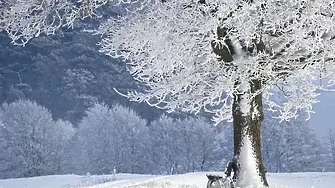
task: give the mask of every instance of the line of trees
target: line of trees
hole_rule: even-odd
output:
[[[322,171],[326,163],[326,159],[322,159],[322,153],[325,148],[322,145],[320,141],[309,127],[304,124],[306,122],[299,120],[293,120],[289,122],[283,122],[279,124],[276,120],[266,117],[263,125],[262,136],[263,136],[262,145],[263,155],[264,161],[267,171],[272,172],[293,172],[316,171]]]
[[[63,160],[65,155],[64,144],[72,137],[74,130],[70,123],[63,121],[54,121],[51,116],[51,113],[45,108],[40,106],[35,102],[20,100],[10,104],[3,104],[0,113],[0,178],[21,177],[28,177],[61,173]]]
[[[78,168],[67,169],[71,172],[78,173],[88,172],[96,174],[110,173],[115,166],[120,172],[137,173],[168,174],[183,173],[192,171],[209,170],[212,166],[214,160],[212,159],[215,143],[215,129],[202,118],[198,119],[175,120],[164,115],[158,119],[149,124],[131,109],[119,105],[115,105],[111,107],[101,104],[97,104],[87,111],[87,116],[83,118],[76,133],[77,138],[75,144],[80,151],[76,152],[82,164],[78,164]]]
[[[12,178],[38,176],[43,175],[72,173],[79,174],[107,174],[112,172],[115,166],[118,172],[131,173],[160,174],[176,174],[197,171],[222,171],[226,163],[233,155],[233,130],[231,124],[214,127],[203,118],[174,119],[165,115],[151,122],[146,121],[130,108],[119,105],[110,106],[97,103],[86,111],[86,115],[80,122],[77,128],[73,128],[72,124],[66,121],[59,120],[55,121],[49,111],[35,102],[27,100],[19,100],[12,103],[4,103],[0,110],[0,178]],[[321,142],[303,122],[298,120],[290,122],[280,123],[274,119],[265,118],[262,135],[263,139],[263,152],[265,165],[268,172],[327,171],[335,171],[335,135],[331,132],[325,143]]]

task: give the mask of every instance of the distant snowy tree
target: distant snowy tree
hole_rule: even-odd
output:
[[[315,134],[311,130],[311,129],[303,125],[298,126],[294,124],[290,132],[288,132],[287,139],[287,148],[286,148],[284,170],[290,172],[302,172],[317,171],[321,171],[321,148],[319,140],[317,140]],[[298,138],[296,133],[300,133]]]
[[[207,122],[204,118],[189,118],[184,120],[177,120],[176,122],[180,129],[181,145],[183,146],[182,153],[179,154],[181,159],[185,159],[182,162],[184,166],[185,172],[198,171],[202,171],[207,170],[213,165],[211,156],[214,155],[215,144],[215,139],[216,133],[212,125]]]
[[[335,170],[335,133],[331,132],[330,131],[329,137],[329,141],[331,150],[331,154],[333,169],[334,172]]]
[[[61,169],[60,165],[63,155],[63,146],[65,141],[70,137],[72,130],[72,125],[63,121],[54,122],[49,111],[43,107],[39,106],[36,102],[27,101],[23,100],[19,100],[10,104],[3,104],[0,113],[0,119],[2,120],[2,124],[0,127],[0,152],[1,150],[0,160],[2,164],[0,168],[0,173],[2,178],[8,178],[27,177],[59,173]]]
[[[227,125],[219,125],[219,130],[217,135],[216,133],[215,143],[215,147],[214,151],[215,155],[212,158],[216,165],[214,169],[217,170],[224,171],[226,167],[227,162],[233,158],[234,154],[234,148],[233,127],[232,123]]]
[[[290,131],[290,129],[288,129],[288,123],[284,122],[280,124],[279,121],[271,118],[265,118],[265,121],[263,122],[262,133],[262,152],[265,165],[266,168],[268,172],[282,172],[283,160],[285,152],[288,152],[284,150],[287,149],[286,144],[286,140],[285,135],[286,131]]]
[[[322,147],[321,143],[311,129],[306,124],[302,119],[293,120],[289,122],[280,122],[276,119],[266,118],[263,124],[262,136],[263,138],[263,150],[264,162],[269,172],[295,172],[318,171],[322,171],[322,162],[321,157]]]
[[[149,133],[150,135],[150,140],[151,146],[150,153],[153,163],[157,167],[152,170],[156,174],[173,174],[177,173],[178,169],[178,165],[180,161],[180,157],[179,154],[183,152],[181,143],[181,139],[180,133],[178,127],[173,118],[169,117],[163,114],[160,118],[154,121],[150,125]]]
[[[255,1],[249,0],[207,0],[203,1],[183,0],[172,0],[166,1],[154,0],[143,12],[117,19],[111,18],[99,28],[97,33],[104,36],[101,43],[101,51],[114,58],[121,58],[126,60],[130,73],[139,81],[147,85],[145,93],[131,92],[126,95],[131,101],[146,102],[152,105],[169,111],[180,110],[197,113],[204,110],[215,114],[214,120],[218,123],[225,120],[234,120],[234,153],[239,156],[245,131],[250,137],[261,182],[253,182],[255,186],[262,184],[268,186],[266,179],[261,150],[261,139],[260,134],[263,117],[263,103],[267,104],[270,109],[277,112],[280,119],[287,120],[298,116],[298,111],[303,110],[310,113],[320,91],[328,86],[322,87],[315,81],[326,77],[330,79],[329,85],[335,82],[335,68],[333,59],[334,33],[333,15],[335,4],[334,0],[318,1],[298,0],[294,1],[280,0]],[[281,90],[285,99],[283,103],[276,103],[272,97],[272,92]]]
[[[118,136],[122,139],[120,144],[121,150],[117,153],[122,161],[123,166],[119,167],[115,165],[121,172],[140,173],[150,173],[146,170],[147,162],[148,164],[147,154],[148,136],[149,138],[148,132],[147,121],[141,118],[136,112],[129,108],[119,105],[112,106],[113,119]]]
[[[54,125],[51,129],[52,133],[53,133],[50,137],[50,145],[51,145],[49,149],[52,149],[53,151],[49,157],[48,156],[48,160],[52,161],[51,168],[51,169],[55,169],[55,173],[57,174],[64,173],[64,169],[68,168],[65,165],[68,155],[66,148],[68,144],[73,136],[75,132],[73,126],[70,122],[66,121],[59,120],[55,122],[54,121]]]
[[[87,116],[83,118],[82,122],[79,125],[78,131],[79,143],[82,147],[83,157],[82,157],[84,169],[88,172],[93,173],[97,173],[101,174],[110,172],[113,166],[118,164],[120,162],[115,156],[119,150],[118,151],[119,141],[116,132],[113,126],[113,120],[111,117],[110,109],[107,106],[98,104],[88,110],[87,111]]]
[[[82,146],[84,164],[88,172],[97,174],[110,173],[113,171],[114,165],[120,172],[141,173],[143,168],[147,164],[142,161],[145,159],[146,151],[145,147],[147,146],[146,140],[148,137],[147,132],[146,121],[141,118],[133,111],[128,108],[118,105],[116,105],[110,108],[103,104],[97,104],[87,111],[87,115],[82,121],[79,126],[78,131],[79,142]]]
[[[70,139],[65,145],[64,151],[65,155],[64,154],[64,159],[61,164],[62,168],[62,173],[65,174],[81,174],[83,175],[87,173],[87,168],[86,164],[85,155],[83,154],[84,148],[79,139],[78,132],[76,128],[75,132]]]
[[[159,174],[176,174],[189,172],[209,170],[213,166],[215,162],[213,159],[215,147],[215,139],[216,133],[211,125],[203,118],[188,118],[183,120],[179,119],[175,120],[163,114],[160,118],[152,122],[149,129],[151,141],[150,140],[151,145],[150,154],[152,162],[157,168],[153,168],[153,172]]]
[[[325,163],[325,168],[327,168],[327,170],[335,171],[335,133],[331,130],[330,129],[328,133],[327,140],[325,142],[325,146],[324,148],[326,152],[324,154],[326,157]]]

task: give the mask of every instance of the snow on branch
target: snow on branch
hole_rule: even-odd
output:
[[[281,112],[280,119],[286,120],[297,116],[297,111],[302,110],[312,113],[312,104],[318,102],[316,98],[324,87],[319,85],[316,80],[327,78],[331,80],[335,80],[334,54],[333,50],[335,34],[333,21],[335,8],[333,0],[320,1],[290,0],[245,1],[241,0],[208,0],[204,1],[182,0],[170,0],[163,3],[158,0],[154,0],[140,13],[136,13],[131,16],[110,19],[99,28],[97,33],[102,34],[101,51],[111,57],[124,59],[127,63],[128,69],[135,79],[146,84],[147,88],[145,93],[132,92],[127,94],[129,99],[140,102],[144,101],[154,106],[172,111],[177,109],[186,111],[197,112],[204,110],[216,114],[216,122],[231,119],[231,112],[234,95],[238,94],[241,84],[250,83],[257,79],[262,85],[257,91],[250,93],[249,100],[253,99],[256,95],[262,94],[266,103],[272,110]],[[273,99],[272,94],[279,88],[285,92],[283,104]]]
[[[117,6],[124,4],[129,4],[136,3],[140,0],[9,0],[0,4],[0,31],[5,29],[15,45],[24,45],[31,39],[38,36],[42,33],[48,34],[54,34],[56,30],[63,26],[72,27],[73,23],[76,19],[84,19],[88,17],[96,16],[96,9],[108,3]]]

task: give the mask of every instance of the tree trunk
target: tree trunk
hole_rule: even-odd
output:
[[[256,164],[259,175],[261,178],[261,180],[265,186],[269,186],[268,185],[265,174],[265,170],[262,157],[261,146],[261,123],[263,119],[262,93],[257,94],[251,101],[249,104],[249,111],[247,114],[243,112],[243,110],[241,106],[245,97],[251,94],[258,92],[261,87],[261,82],[258,80],[254,80],[249,83],[250,88],[239,93],[234,95],[233,112],[234,134],[234,155],[240,157],[241,148],[245,130],[251,141],[254,153],[256,157]]]

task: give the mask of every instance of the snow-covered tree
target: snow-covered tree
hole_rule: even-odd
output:
[[[116,153],[119,152],[118,147],[119,142],[120,142],[117,138],[117,134],[113,126],[113,119],[109,117],[111,117],[110,109],[107,106],[98,104],[86,111],[87,116],[83,118],[82,122],[79,124],[78,133],[80,144],[78,144],[82,146],[82,151],[84,156],[82,157],[83,163],[87,172],[94,173],[107,173],[111,172],[113,166],[117,165],[120,161],[115,157]]]
[[[219,130],[217,136],[216,134],[215,143],[215,148],[214,150],[215,156],[213,156],[213,160],[214,160],[216,164],[214,169],[219,169],[220,171],[224,171],[226,167],[227,162],[233,158],[234,154],[234,140],[233,136],[234,136],[233,130],[233,126],[230,122],[230,124],[224,125],[219,125],[218,128]]]
[[[62,173],[65,174],[84,174],[88,173],[86,165],[85,156],[83,151],[84,149],[81,143],[79,138],[78,131],[75,130],[75,132],[68,142],[65,145],[64,150],[65,156],[64,154],[64,159],[62,162]]]
[[[147,144],[146,140],[148,137],[147,132],[146,121],[141,118],[133,111],[128,108],[116,105],[111,108],[102,104],[97,104],[87,111],[87,115],[82,121],[79,126],[78,132],[79,142],[82,145],[83,159],[86,169],[82,169],[94,173],[99,173],[97,174],[110,173],[113,171],[114,166],[121,172],[141,173],[146,164],[143,160],[145,158],[146,150],[145,148]]]
[[[266,118],[263,124],[262,135],[262,152],[264,160],[265,166],[266,167],[268,172],[282,172],[283,162],[283,158],[287,148],[286,146],[285,131],[291,131],[291,130],[287,128],[286,123],[279,124],[278,120],[270,119]]]
[[[326,155],[326,168],[327,166],[328,170],[335,171],[335,133],[331,130],[330,129],[327,138],[327,140],[324,147],[326,151],[327,151],[325,155]]]
[[[0,150],[1,154],[0,156],[1,166],[0,172],[2,178],[17,177],[26,177],[59,173],[61,170],[61,162],[63,158],[63,149],[64,143],[70,136],[72,132],[72,125],[63,121],[54,122],[49,111],[35,102],[20,100],[9,104],[3,104],[0,113],[0,118],[2,122],[0,129]]]
[[[55,169],[55,173],[57,174],[64,173],[64,171],[67,167],[66,161],[68,160],[68,154],[66,148],[68,145],[75,132],[73,126],[70,122],[61,120],[57,120],[59,121],[54,122],[54,124],[50,129],[51,133],[50,138],[50,145],[49,149],[53,151],[49,157],[48,160],[52,161],[52,164],[51,169]]]
[[[152,172],[156,174],[175,174],[198,171],[205,171],[210,169],[218,163],[215,159],[216,155],[215,146],[215,142],[217,133],[214,130],[213,126],[203,118],[174,119],[163,114],[160,118],[152,122],[149,129],[150,139],[150,159],[154,165]]]
[[[117,153],[122,161],[123,166],[117,167],[120,171],[124,172],[137,173],[149,173],[146,168],[148,163],[148,159],[146,155],[148,150],[147,147],[149,138],[148,132],[147,121],[141,118],[136,112],[129,108],[118,105],[112,106],[113,119],[118,136],[122,139],[120,144],[121,150]]]
[[[195,171],[202,170],[200,171],[208,170],[213,164],[213,160],[212,155],[214,155],[215,145],[215,137],[217,133],[215,131],[211,124],[210,124],[203,118],[190,118],[183,120],[177,120],[176,122],[180,129],[181,136],[183,149],[182,150],[182,155],[180,155],[181,159],[184,159],[184,166],[185,172]]]
[[[280,122],[275,119],[267,118],[263,125],[262,135],[263,139],[263,150],[264,162],[268,172],[293,172],[316,171],[321,171],[322,167],[321,163],[323,162],[321,157],[322,147],[321,143],[311,129],[302,118],[288,122]]]
[[[160,118],[152,122],[149,129],[151,147],[150,150],[150,155],[153,162],[157,167],[153,169],[153,173],[158,174],[173,174],[180,173],[178,168],[180,160],[179,154],[183,153],[181,141],[182,140],[179,127],[173,119],[173,118],[163,115]]]
[[[279,119],[286,120],[297,117],[300,110],[310,113],[320,90],[324,88],[315,81],[326,77],[330,80],[329,84],[334,84],[335,68],[333,60],[334,32],[333,15],[335,3],[333,0],[320,1],[312,0],[223,0],[170,0],[166,1],[154,0],[143,12],[124,18],[116,19],[112,18],[100,27],[97,33],[104,34],[101,44],[101,51],[112,57],[125,59],[131,74],[140,82],[144,83],[147,87],[144,93],[132,92],[125,95],[131,100],[140,102],[144,101],[154,106],[172,111],[177,110],[187,111],[196,113],[202,110],[215,114],[214,119],[217,123],[226,120],[234,120],[234,153],[239,156],[243,138],[246,132],[251,139],[258,171],[264,186],[268,185],[265,176],[265,171],[262,159],[260,134],[263,117],[263,103],[273,111],[279,112]],[[271,92],[281,90],[285,99],[283,103],[276,103],[273,99]],[[262,182],[254,182],[256,186]]]

